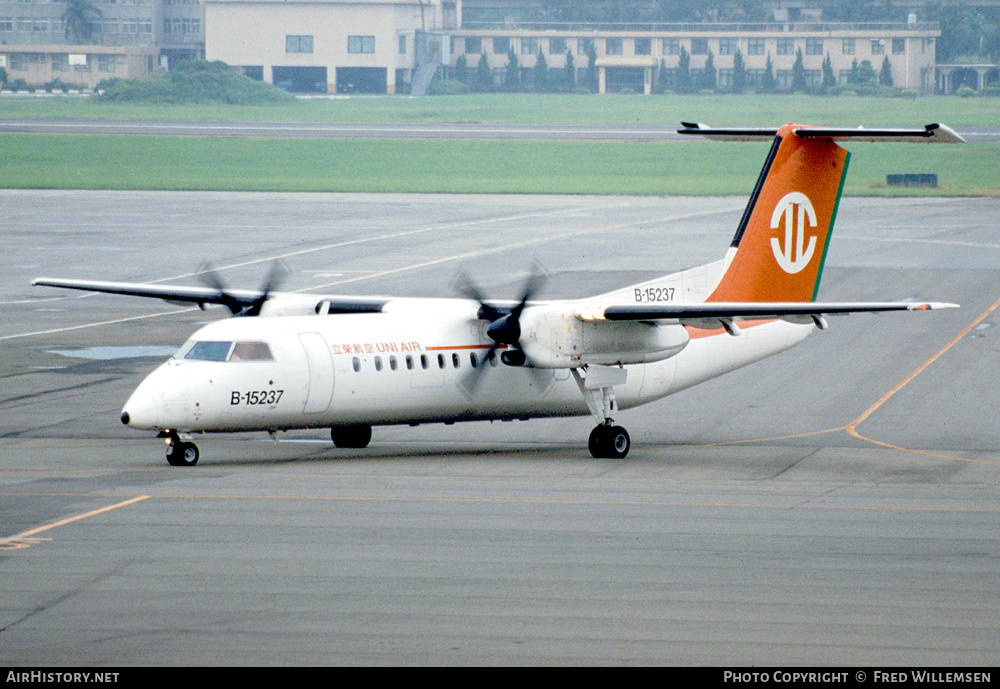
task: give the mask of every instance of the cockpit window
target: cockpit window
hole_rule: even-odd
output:
[[[188,351],[183,358],[187,359],[213,361],[225,361],[232,345],[232,342],[221,342],[201,341],[195,343]]]
[[[230,358],[231,361],[272,361],[273,357],[268,344],[261,342],[237,342]]]
[[[268,344],[263,342],[200,341],[199,341],[193,343],[183,356],[184,359],[210,361],[273,361],[274,357]]]

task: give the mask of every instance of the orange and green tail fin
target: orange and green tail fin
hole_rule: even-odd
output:
[[[720,282],[706,301],[719,302],[786,302],[815,300],[849,161],[849,153],[829,138],[807,138],[798,136],[796,125],[785,125],[778,130],[769,154],[731,246],[730,262]]]

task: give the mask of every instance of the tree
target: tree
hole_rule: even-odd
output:
[[[772,59],[771,58],[770,53],[767,54],[765,68],[761,80],[761,90],[765,93],[774,93],[777,89],[777,83],[775,77]]]
[[[796,59],[793,65],[792,74],[792,92],[806,92],[807,86],[805,77],[804,60],[801,48],[796,53]]]
[[[704,67],[700,75],[699,82],[699,88],[706,90],[714,90],[717,82],[717,73],[714,64],[714,58],[713,53],[709,50]]]
[[[596,61],[597,57],[595,44],[593,40],[587,42],[585,50],[588,60],[588,65],[584,79],[584,85],[593,92],[597,92],[599,88]]]
[[[675,79],[675,90],[680,93],[688,93],[692,91],[692,82],[690,68],[690,56],[683,46],[680,49],[679,61]]]
[[[548,68],[547,61],[541,48],[539,48],[535,65],[533,69],[533,85],[536,91],[544,91],[548,90]]]
[[[459,81],[466,83],[468,75],[467,70],[467,62],[464,53],[457,58],[454,69],[454,78]]]
[[[891,72],[891,66],[888,59],[888,56],[885,56],[880,70],[878,80],[880,85],[888,87],[893,87],[893,78]]]
[[[566,63],[564,69],[564,76],[567,88],[572,89],[575,87],[575,81],[576,72],[574,64],[572,51],[567,47],[566,56]]]
[[[836,85],[836,77],[833,70],[832,64],[833,63],[828,52],[822,64],[822,89],[825,91]]]
[[[860,64],[854,58],[849,77],[848,82],[852,84],[869,84],[875,82],[877,75],[870,61],[864,59]]]
[[[65,36],[75,44],[89,43],[92,39],[94,26],[94,21],[103,16],[101,10],[87,0],[66,0],[67,7],[61,18],[65,26]]]
[[[493,90],[493,82],[492,71],[490,67],[486,53],[482,52],[477,68],[474,89],[479,92],[488,92]]]
[[[747,83],[747,74],[743,57],[741,51],[737,50],[734,56],[732,86],[733,93],[741,93],[746,89]]]
[[[504,86],[507,91],[517,91],[520,87],[520,69],[517,56],[512,45],[508,51],[508,62],[505,71]]]

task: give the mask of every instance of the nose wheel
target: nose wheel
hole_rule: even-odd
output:
[[[193,466],[198,462],[199,456],[199,452],[197,447],[193,442],[181,441],[175,434],[167,437],[166,459],[171,466]]]
[[[622,427],[606,424],[595,427],[591,433],[588,444],[592,456],[596,458],[603,458],[620,459],[626,456],[630,448],[630,437],[627,431]]]

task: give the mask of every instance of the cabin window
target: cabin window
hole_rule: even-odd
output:
[[[445,367],[445,358],[443,354],[438,354],[437,357],[438,365],[440,369],[444,369]]]
[[[376,371],[382,371],[383,367],[383,362],[381,357],[380,356],[376,356],[374,360],[375,366]]]
[[[478,364],[478,362],[477,355],[474,353],[470,353],[470,361],[472,368],[477,368]]]
[[[413,370],[414,366],[414,363],[413,358],[410,354],[405,357],[405,362],[407,370]]]
[[[460,364],[460,358],[458,354],[453,352],[452,357],[452,363],[454,368],[459,368]]]
[[[232,345],[232,342],[215,342],[203,341],[201,342],[195,342],[191,349],[185,354],[184,358],[192,360],[218,361],[225,361]]]
[[[274,359],[268,344],[261,342],[237,342],[234,347],[230,359],[232,361],[273,361]]]
[[[429,364],[427,356],[425,354],[421,354],[420,356],[420,360],[421,366],[425,370],[429,368]]]
[[[394,371],[397,370],[398,365],[397,358],[394,356],[390,356],[389,359],[389,365],[390,369]]]
[[[356,372],[360,372],[361,368],[361,360],[357,357],[353,357],[352,360],[353,370]]]

